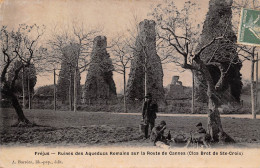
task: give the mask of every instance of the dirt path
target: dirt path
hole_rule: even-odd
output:
[[[168,117],[207,117],[207,114],[177,114],[161,113],[157,113],[157,116]],[[115,115],[124,115],[137,116],[141,116],[141,113],[124,113],[108,112],[89,112],[81,111],[77,111],[77,113],[81,113],[94,114],[107,114],[107,113]],[[252,115],[250,114],[221,114],[221,117],[230,118],[252,119]],[[49,111],[51,110],[43,110],[37,109],[37,111],[43,111],[41,112]],[[256,118],[259,119],[260,119],[260,115],[257,115]],[[58,112],[66,112],[64,111],[55,111]],[[25,110],[28,111],[30,110]],[[65,111],[68,112],[70,111]],[[72,113],[74,113],[73,111]]]
[[[159,116],[170,117],[207,117],[207,114],[175,114],[161,113],[156,114]],[[222,114],[221,117],[239,118],[243,118],[252,119],[252,115],[248,114]],[[112,113],[110,114],[126,115],[134,115],[139,116],[142,114],[140,113]],[[86,112],[89,113],[108,113],[106,112]],[[257,115],[256,118],[259,119],[260,119],[260,115]]]

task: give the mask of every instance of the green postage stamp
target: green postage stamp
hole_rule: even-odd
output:
[[[259,45],[260,47],[260,11],[258,10],[246,9],[242,9],[241,15],[241,19],[239,27],[238,38],[238,43],[242,44],[251,45]]]

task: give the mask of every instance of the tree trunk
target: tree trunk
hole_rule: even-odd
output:
[[[194,86],[195,88],[194,83],[194,73],[192,70],[192,96],[191,109],[193,115],[195,112],[195,108],[194,110],[195,106],[195,102],[194,95],[195,97],[194,90]]]
[[[14,93],[10,93],[10,91],[8,96],[10,97],[10,98],[13,106],[17,114],[18,118],[18,124],[22,122],[27,123],[25,124],[30,124],[30,122],[25,116],[22,109],[16,96]]]
[[[258,65],[259,61],[258,58],[259,60],[258,54],[257,52],[256,63],[256,87],[255,85],[256,89],[256,94],[255,92],[256,96],[255,99],[256,105],[255,103],[256,107],[256,109],[257,111],[259,107],[258,106],[258,86],[259,88],[258,79]]]
[[[74,77],[74,112],[78,111],[77,110],[77,67],[75,68]]]
[[[198,60],[198,62],[197,63],[201,65],[201,68],[203,72],[205,78],[207,82],[207,86],[208,106],[208,110],[209,108],[208,115],[208,120],[207,129],[208,133],[211,137],[211,141],[214,142],[235,142],[232,138],[223,131],[220,115],[218,108],[220,105],[219,99],[217,96],[215,86],[212,78],[210,73],[205,64]]]
[[[221,125],[220,115],[218,109],[218,101],[217,99],[209,89],[208,90],[208,94],[207,92],[208,98],[208,110],[209,108],[208,115],[208,132],[210,135],[212,139],[212,141],[219,141],[219,133],[222,132],[223,132],[222,123]]]
[[[127,109],[126,100],[126,72],[125,67],[123,71],[124,83],[124,112],[127,113]]]
[[[54,91],[53,89],[54,95],[54,111],[56,111],[56,73],[54,68]]]
[[[72,73],[70,70],[70,78],[69,91],[69,106],[71,112],[73,110],[72,105]]]
[[[30,77],[29,79],[30,73],[28,73],[28,109],[31,109],[31,99],[30,86]],[[30,68],[29,67],[29,69],[30,69]]]
[[[223,131],[220,115],[218,108],[219,106],[219,102],[218,98],[212,89],[212,85],[211,87],[209,83],[208,85],[208,89],[207,93],[208,97],[208,109],[209,107],[208,116],[208,123],[207,127],[208,129],[208,133],[211,137],[211,141],[214,142],[235,142],[234,139],[233,139]]]
[[[23,99],[23,107],[25,110],[25,103],[26,105],[25,100],[25,94],[26,96],[25,91],[25,87],[26,83],[25,85],[26,81],[25,83],[24,79],[25,81],[24,68],[23,66],[22,73],[22,85]]]
[[[254,53],[253,51],[251,58],[251,104],[252,118],[255,119],[256,119],[255,103],[255,99],[254,86]]]
[[[144,70],[145,75],[144,78],[144,85],[145,95],[143,96],[146,96],[148,91],[147,88],[147,76],[148,78],[147,71],[147,57],[146,54],[144,60],[145,58],[144,62],[145,61],[144,65],[145,63]],[[146,97],[145,100],[146,102]]]

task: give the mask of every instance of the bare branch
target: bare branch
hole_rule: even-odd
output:
[[[202,52],[208,47],[213,44],[216,40],[223,39],[223,37],[217,37],[215,38],[208,43],[202,47],[201,48],[196,54],[195,52],[194,59],[197,57],[199,57]]]

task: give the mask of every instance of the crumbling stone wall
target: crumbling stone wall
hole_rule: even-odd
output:
[[[169,90],[166,96],[167,99],[180,99],[188,97],[185,95],[184,88],[181,81],[179,81],[179,76],[173,76],[172,79],[172,81],[170,85],[169,86]]]
[[[57,84],[57,97],[59,101],[60,99],[63,103],[68,102],[69,102],[69,90],[72,90],[71,91],[72,100],[74,100],[73,96],[74,94],[74,77],[77,60],[77,53],[79,45],[74,43],[69,45],[68,45],[62,49],[63,56],[62,54],[62,56],[61,69],[59,73]],[[77,73],[77,97],[79,101],[80,99],[80,94],[81,90],[80,83],[80,75],[78,70]],[[70,84],[70,79],[71,81],[71,85]],[[70,85],[71,87],[71,89],[70,89]]]
[[[224,39],[216,41],[209,47],[202,52],[201,57],[204,62],[209,62],[210,60],[221,63],[228,70],[225,76],[225,81],[224,87],[218,96],[225,101],[240,101],[240,97],[242,86],[240,70],[242,66],[235,48],[231,43],[236,43],[236,36],[232,29],[232,21],[231,23],[232,16],[232,12],[231,7],[233,0],[210,0],[209,5],[209,10],[206,16],[206,19],[203,26],[203,30],[201,35],[201,39],[197,49],[199,49],[210,42],[213,39],[224,35]],[[200,73],[196,71],[195,76],[195,95],[197,99],[202,102],[206,102],[207,98],[206,91],[207,89],[205,81]],[[217,67],[211,66],[209,69],[213,78],[213,79],[216,84],[220,76],[221,75]],[[232,64],[229,68],[230,62],[231,59],[236,64]]]
[[[97,36],[94,40],[93,49],[91,55],[91,61],[86,79],[85,83],[82,97],[83,99],[83,103],[86,103],[90,101],[93,102],[97,102],[97,100],[108,100],[115,99],[116,97],[116,87],[113,78],[113,73],[114,67],[113,67],[111,58],[106,49],[107,47],[107,38],[104,36]]]
[[[145,69],[144,71],[145,57],[147,61],[147,92],[152,94],[153,98],[161,100],[164,99],[163,76],[163,72],[161,62],[156,50],[156,39],[155,22],[152,20],[145,20],[139,23],[139,31],[136,39],[134,53],[133,51],[134,58],[131,62],[131,66],[128,83],[127,84],[127,88],[126,92],[128,100],[133,100],[137,99],[141,100],[144,98],[145,88]]]

